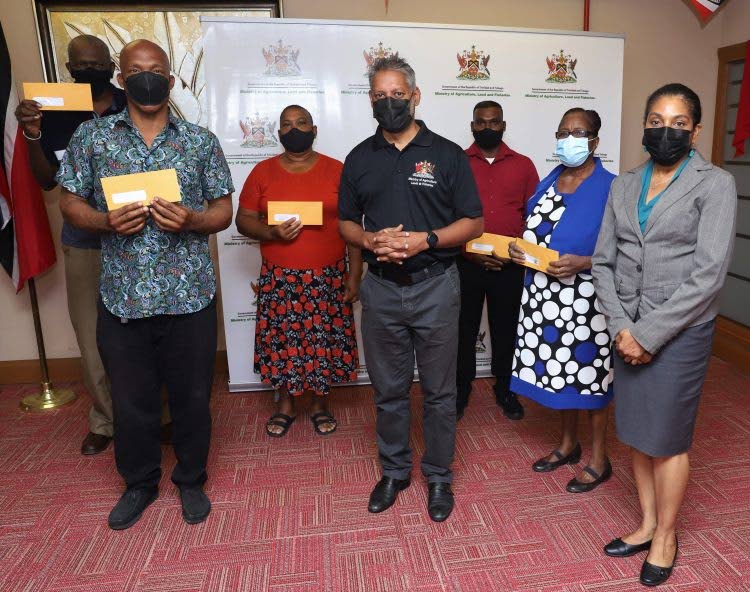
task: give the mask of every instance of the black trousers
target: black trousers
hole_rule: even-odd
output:
[[[497,396],[505,396],[509,389],[521,297],[523,288],[524,268],[509,262],[501,271],[490,271],[469,261],[463,257],[458,257],[458,264],[461,286],[461,308],[459,320],[459,335],[457,369],[457,410],[462,410],[467,406],[472,382],[476,376],[476,345],[485,299],[487,303],[488,319],[492,357],[491,362],[491,370],[496,379],[494,389]]]
[[[113,404],[115,457],[117,468],[128,488],[158,486],[161,474],[160,420],[161,412],[160,391],[163,384],[167,387],[174,430],[173,442],[177,461],[171,480],[178,486],[203,484],[207,479],[206,468],[210,440],[211,422],[209,403],[217,345],[217,316],[215,299],[207,308],[195,313],[182,315],[164,315],[124,321],[109,312],[100,300],[98,306],[97,341],[101,357],[110,380]]]

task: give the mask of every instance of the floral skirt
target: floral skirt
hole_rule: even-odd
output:
[[[332,384],[354,381],[357,377],[358,355],[352,305],[344,302],[345,264],[343,260],[333,265],[314,269],[287,269],[263,260],[257,288],[257,317],[255,339],[254,368],[264,382],[278,389],[286,389],[290,395],[299,395],[308,389],[319,395],[327,395]]]

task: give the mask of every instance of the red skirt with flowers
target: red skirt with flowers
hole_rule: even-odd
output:
[[[299,395],[308,389],[319,395],[327,395],[332,384],[354,381],[357,377],[358,356],[352,305],[344,302],[345,264],[343,260],[331,266],[306,270],[282,268],[264,260],[258,281],[257,316],[255,339],[254,368],[264,382],[278,389],[286,389],[290,395]]]

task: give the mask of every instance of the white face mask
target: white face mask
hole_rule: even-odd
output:
[[[568,167],[579,167],[588,157],[593,152],[589,150],[589,138],[577,138],[571,135],[563,139],[558,139],[555,154],[559,157],[562,164]]]

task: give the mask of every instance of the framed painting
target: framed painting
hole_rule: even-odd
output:
[[[96,35],[107,44],[115,64],[119,69],[119,54],[123,46],[134,39],[144,38],[155,42],[167,52],[176,82],[170,97],[170,106],[177,115],[189,121],[205,126],[207,121],[204,93],[204,66],[200,16],[234,16],[268,18],[282,17],[282,0],[205,1],[197,2],[164,0],[153,2],[122,0],[95,1],[33,0],[40,48],[44,64],[46,80],[50,82],[72,82],[66,67],[68,44],[72,38],[82,34]]]

